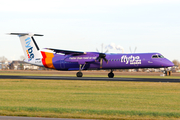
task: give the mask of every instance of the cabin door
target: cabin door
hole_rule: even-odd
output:
[[[65,61],[64,60],[60,60],[60,67],[61,69],[65,69]]]

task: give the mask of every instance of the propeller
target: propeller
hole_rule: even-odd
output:
[[[136,46],[134,49],[134,54],[136,52],[137,48]],[[130,52],[132,53],[131,47],[129,47]]]
[[[107,63],[108,63],[108,60],[106,58],[106,54],[104,54],[108,52],[108,50],[106,50],[103,54],[103,50],[102,50],[101,54],[96,47],[97,52],[99,52],[99,56],[97,57],[95,61],[99,61],[100,63],[100,68],[102,68],[102,64],[103,60]],[[102,43],[102,47],[103,49],[103,44]]]

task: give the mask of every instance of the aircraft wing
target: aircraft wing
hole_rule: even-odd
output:
[[[74,51],[66,50],[56,49],[50,48],[46,48],[44,49],[50,50],[56,53],[61,53],[67,55],[73,54],[71,55],[76,54],[74,55],[86,54],[86,52]]]

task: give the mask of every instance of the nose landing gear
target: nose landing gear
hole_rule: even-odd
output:
[[[163,72],[165,76],[171,76],[172,72],[172,71],[167,68],[163,71]]]

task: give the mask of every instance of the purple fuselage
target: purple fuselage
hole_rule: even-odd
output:
[[[80,64],[82,65],[81,69],[85,70],[94,69],[124,69],[143,68],[162,68],[171,67],[175,65],[169,60],[163,57],[161,54],[157,53],[142,53],[124,54],[106,54],[106,58],[108,61],[109,62],[102,61],[102,68],[100,68],[100,61],[97,61],[96,59],[99,55],[98,53],[94,52],[87,52],[86,54],[80,55],[66,55],[54,54],[54,56],[52,59],[52,63],[55,69],[60,70],[79,70],[79,66]]]

